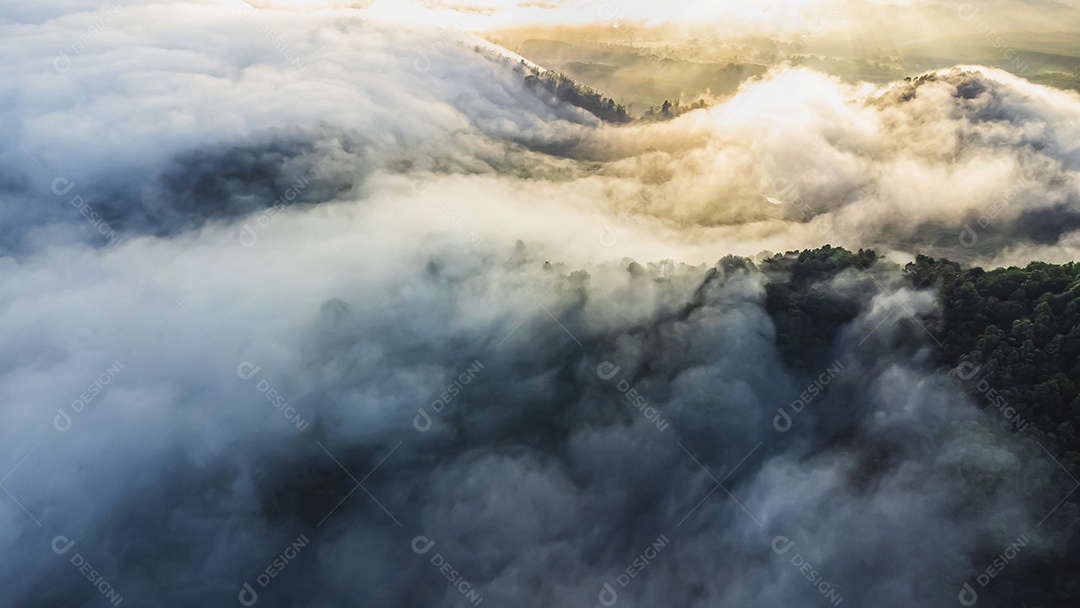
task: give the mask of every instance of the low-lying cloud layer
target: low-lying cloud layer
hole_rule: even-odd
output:
[[[765,274],[727,255],[831,244],[880,247],[896,256],[930,250],[978,260],[1075,254],[1080,98],[978,67],[959,68],[880,88],[781,67],[714,106],[668,122],[614,127],[528,91],[515,67],[460,31],[403,29],[366,22],[356,13],[281,14],[231,2],[87,5],[72,2],[56,8],[14,11],[3,24],[0,125],[0,315],[7,334],[0,348],[0,401],[6,414],[1,542],[14,557],[0,571],[0,604],[15,606],[94,606],[121,595],[129,605],[214,605],[337,606],[594,605],[762,606],[877,605],[952,605],[962,587],[1022,533],[1032,538],[1032,556],[1054,551],[1045,517],[1063,496],[1061,471],[972,405],[955,381],[935,372],[918,316],[933,314],[933,293],[907,290],[887,265],[837,276],[829,287],[857,312],[830,345],[834,360],[808,372],[784,364],[764,302]]]
[[[675,241],[694,261],[828,243],[910,250],[943,250],[962,258],[992,258],[1029,245],[1073,249],[1076,228],[1080,95],[1036,86],[997,70],[976,67],[956,68],[881,87],[849,85],[809,70],[779,68],[712,107],[667,122],[608,128],[582,110],[541,99],[522,85],[522,76],[476,40],[454,29],[414,33],[362,21],[357,12],[298,14],[256,10],[245,4],[211,3],[203,6],[135,5],[61,16],[46,26],[9,24],[14,61],[5,69],[8,107],[2,153],[9,160],[2,182],[5,223],[0,246],[11,253],[32,246],[40,230],[61,231],[65,220],[91,235],[108,230],[81,222],[79,210],[123,233],[169,234],[276,205],[405,196],[404,204],[429,210],[431,197],[445,191],[457,216],[481,217],[556,204],[583,227],[569,235],[590,251],[611,232],[622,234],[619,253],[652,259],[672,255],[650,244]],[[171,26],[155,33],[155,48],[132,57],[133,28],[151,14],[171,15],[200,32],[199,40]],[[472,227],[512,242],[520,236],[551,241],[563,222],[547,220],[511,235],[499,220]]]

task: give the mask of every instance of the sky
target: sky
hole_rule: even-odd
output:
[[[1075,13],[1080,4],[1075,0],[1038,0],[1032,3],[1013,0],[980,0],[969,3],[934,0],[763,0],[755,2],[704,0],[670,3],[635,0],[596,1],[592,0],[513,1],[429,0],[368,0],[350,3],[337,0],[257,0],[255,6],[299,10],[351,7],[364,10],[372,16],[398,22],[485,30],[546,25],[610,25],[614,27],[627,22],[646,27],[672,25],[689,28],[697,33],[710,31],[733,35],[758,34],[791,35],[813,30],[849,35],[869,29],[888,36],[890,27],[898,38],[910,28],[917,27],[923,30],[949,32],[956,29],[958,21],[970,21],[973,17],[986,18],[995,29],[1003,31],[1022,31],[1027,28],[1075,32],[1080,20]]]

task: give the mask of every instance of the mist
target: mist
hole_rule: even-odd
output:
[[[517,57],[457,28],[401,27],[356,10],[275,11],[229,1],[104,4],[76,2],[4,9],[0,77],[0,320],[0,400],[6,413],[1,541],[11,556],[0,569],[4,606],[192,605],[329,606],[601,605],[758,606],[950,606],[996,556],[1024,535],[1024,568],[1062,551],[1061,523],[1051,516],[1073,484],[1049,454],[974,402],[957,378],[939,369],[928,325],[938,314],[934,290],[906,283],[899,265],[923,252],[984,264],[1075,259],[1077,252],[1080,97],[983,66],[958,66],[887,84],[853,83],[806,68],[780,65],[672,121],[612,126],[575,107],[538,96],[524,84]],[[787,357],[767,302],[767,285],[797,282],[770,254],[824,245],[877,249],[883,257],[810,286],[850,313],[822,345],[823,359],[808,367]],[[1007,593],[982,605],[1010,605]]]

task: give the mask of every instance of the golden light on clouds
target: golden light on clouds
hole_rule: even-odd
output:
[[[848,0],[757,0],[753,2],[730,0],[701,0],[674,4],[640,0],[250,0],[250,4],[260,8],[302,10],[354,8],[361,9],[371,17],[393,21],[440,25],[476,30],[531,25],[565,25],[610,24],[614,27],[628,21],[651,26],[664,25],[739,25],[782,30],[802,28],[821,20],[823,15],[839,16]]]

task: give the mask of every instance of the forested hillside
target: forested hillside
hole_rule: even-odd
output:
[[[1032,424],[1045,443],[1050,444],[1074,467],[1080,467],[1080,397],[1076,388],[1080,383],[1080,265],[1073,263],[1058,265],[1036,262],[1025,267],[988,270],[962,267],[956,263],[919,256],[905,271],[916,285],[936,287],[939,291],[942,314],[935,327],[935,334],[941,345],[941,361],[952,368],[964,364],[960,376],[980,384],[982,380],[1016,410],[1021,420],[1016,425]]]
[[[1053,559],[1028,560],[993,582],[996,597],[1013,597],[1020,606],[1071,606],[1080,589],[1074,575],[1080,564],[1080,547],[1076,540],[1080,517],[1073,477],[1080,477],[1080,341],[1080,263],[1059,265],[1035,262],[1023,268],[973,269],[945,259],[937,260],[921,255],[900,271],[912,290],[936,290],[937,313],[919,317],[922,328],[913,328],[911,335],[933,349],[939,373],[953,377],[998,425],[1034,446],[1029,453],[1040,454],[1043,447],[1069,472],[1060,471],[1060,493],[1065,498],[1050,518],[1073,533],[1064,550]],[[853,319],[867,303],[835,287],[837,278],[844,271],[870,272],[876,266],[879,274],[891,274],[873,251],[854,252],[826,246],[819,249],[779,254],[761,262],[761,270],[771,277],[766,286],[766,308],[776,325],[778,346],[788,365],[813,374],[830,360],[835,338],[844,325]]]
[[[628,123],[632,119],[625,107],[616,103],[613,99],[605,97],[595,90],[577,83],[566,75],[552,71],[542,71],[528,66],[523,62],[519,65],[525,72],[524,80],[526,87],[538,94],[545,95],[554,100],[565,102],[588,111],[603,121],[615,123]]]

